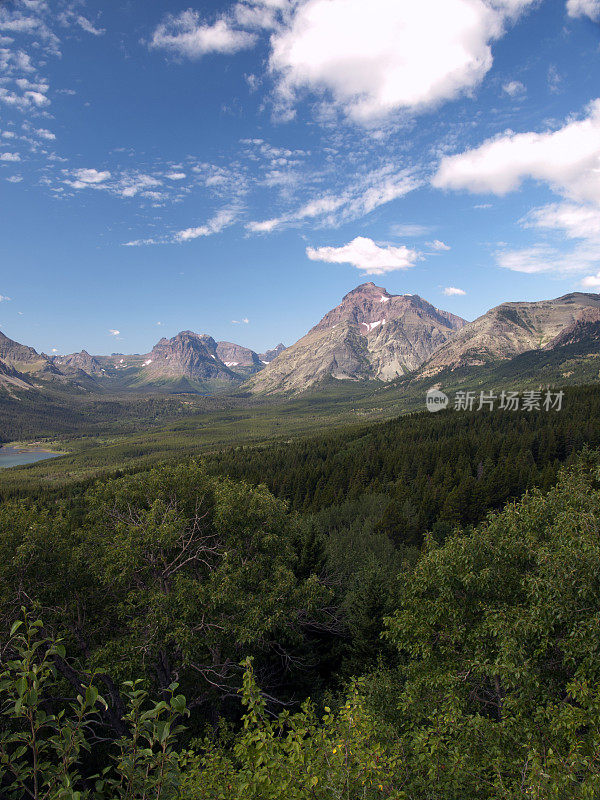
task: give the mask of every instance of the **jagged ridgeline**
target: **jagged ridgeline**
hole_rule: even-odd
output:
[[[331,382],[369,382],[374,386],[395,381],[433,380],[442,383],[459,371],[476,371],[507,363],[528,353],[539,353],[537,368],[565,361],[564,378],[577,372],[580,364],[588,382],[600,339],[600,294],[573,293],[550,301],[504,303],[471,322],[438,308],[417,295],[391,293],[369,281],[352,290],[303,337],[287,349],[282,344],[261,354],[247,347],[188,330],[160,340],[148,354],[91,355],[85,350],[69,355],[49,357],[0,335],[0,388],[14,396],[27,391],[69,390],[80,393],[108,392],[229,394],[244,393],[256,396],[297,395]]]
[[[208,335],[185,330],[170,339],[162,338],[147,355],[134,354],[90,355],[86,350],[66,355],[49,356],[12,340],[0,333],[0,387],[14,395],[16,391],[40,391],[63,388],[79,392],[128,391],[141,391],[196,392],[211,394],[232,389],[276,358],[286,347],[281,343],[272,349],[260,354],[238,344],[223,341],[218,342]]]

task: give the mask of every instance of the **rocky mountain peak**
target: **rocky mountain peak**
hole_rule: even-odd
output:
[[[248,384],[250,390],[263,393],[300,392],[321,380],[328,378],[359,380],[370,379],[391,380],[417,368],[457,330],[465,324],[465,320],[435,307],[416,295],[393,295],[373,282],[366,282],[345,295],[340,304],[329,312],[301,339],[282,353]]]
[[[344,296],[341,303],[322,318],[312,331],[323,330],[334,327],[342,323],[347,323],[357,327],[360,334],[368,336],[380,333],[383,326],[395,320],[417,325],[435,323],[444,328],[449,327],[456,331],[466,323],[461,318],[436,308],[417,295],[392,295],[383,287],[378,286],[371,281],[360,285]]]
[[[355,300],[364,297],[378,297],[382,296],[389,297],[388,291],[384,288],[376,285],[374,282],[370,281],[359,285],[349,292],[343,297],[342,302],[351,299]]]
[[[575,292],[555,299],[535,302],[507,302],[495,307],[464,327],[442,347],[438,349],[422,368],[420,373],[424,377],[430,377],[446,370],[468,367],[476,367],[489,363],[506,360],[531,350],[550,349],[572,342],[581,337],[589,335],[590,327],[597,324],[594,319],[596,309],[600,308],[600,295]]]
[[[262,364],[267,364],[274,360],[280,353],[286,350],[286,346],[280,342],[275,348],[267,350],[266,352],[259,354],[259,358]]]
[[[237,380],[237,376],[222,362],[217,353],[217,342],[207,334],[198,334],[186,329],[170,339],[163,337],[154,347],[143,363],[145,380],[178,380],[186,378],[196,382],[215,381],[233,382]]]
[[[0,331],[0,357],[6,361],[33,362],[40,361],[38,360],[45,358],[36,352],[36,350],[28,346],[19,343],[11,339]]]
[[[237,367],[251,367],[260,368],[261,361],[257,353],[243,346],[234,343],[221,341],[217,343],[216,353],[226,366],[233,369]]]
[[[103,373],[103,369],[99,361],[84,349],[79,352],[62,356],[54,356],[50,359],[54,365],[75,369],[79,369],[91,376]]]

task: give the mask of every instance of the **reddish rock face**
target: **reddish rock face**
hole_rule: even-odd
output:
[[[439,310],[417,295],[391,295],[386,289],[375,285],[372,281],[359,286],[343,297],[341,304],[326,314],[312,330],[324,330],[345,321],[358,326],[362,335],[376,334],[380,326],[392,320],[402,319],[406,324],[411,322],[425,326],[432,323],[454,330],[459,330],[466,321],[448,312]]]
[[[184,331],[169,339],[163,338],[155,346],[143,364],[145,380],[151,380],[155,378],[168,379],[186,377],[196,381],[203,381],[216,379],[233,382],[237,380],[236,375],[222,362],[217,353],[217,344],[213,338],[204,334],[200,335],[189,331]]]

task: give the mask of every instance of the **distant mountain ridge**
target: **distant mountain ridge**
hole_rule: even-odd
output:
[[[159,341],[148,354],[92,355],[86,350],[66,355],[47,356],[0,333],[0,386],[10,393],[27,390],[92,392],[196,392],[211,394],[241,390],[254,395],[296,395],[330,380],[388,382],[397,380],[445,382],[450,376],[475,375],[479,369],[482,378],[498,368],[501,374],[524,374],[524,370],[567,378],[582,376],[593,381],[600,379],[600,294],[574,292],[552,300],[502,303],[471,322],[435,307],[417,295],[389,293],[386,289],[368,281],[346,294],[339,303],[289,349],[282,344],[260,354],[246,347],[187,330]]]
[[[64,356],[55,356],[51,358],[53,364],[61,368],[72,368],[82,370],[91,376],[97,375],[101,375],[103,371],[101,364],[97,358],[89,354],[85,349],[77,353],[71,354]]]
[[[77,353],[49,356],[11,339],[0,332],[0,387],[23,390],[29,390],[53,383],[87,392],[110,390],[136,390],[199,391],[206,393],[233,389],[279,355],[286,347],[282,344],[262,355],[250,349],[231,342],[217,342],[206,334],[197,334],[191,331],[182,331],[170,339],[162,338],[148,354],[114,354],[110,356],[94,356],[84,349]]]
[[[531,350],[560,346],[560,335],[577,321],[583,312],[600,308],[600,295],[575,292],[555,299],[535,302],[510,302],[499,305],[465,326],[433,354],[419,371],[419,377],[432,377],[446,370],[454,370],[464,367],[477,367],[497,361],[504,361]]]

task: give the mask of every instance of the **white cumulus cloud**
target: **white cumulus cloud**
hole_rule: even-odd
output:
[[[41,129],[41,128],[33,131],[35,135],[41,138],[46,140],[51,141],[56,139],[56,135],[50,131],[46,129]]]
[[[530,274],[543,273],[566,275],[592,270],[600,261],[600,98],[588,105],[584,117],[568,119],[562,127],[544,132],[507,133],[483,143],[480,147],[443,159],[432,183],[441,188],[464,189],[474,192],[486,192],[502,195],[518,188],[525,180],[530,179],[545,183],[561,198],[561,202],[534,209],[521,221],[522,227],[539,231],[546,238],[530,246],[514,250],[501,248],[497,254],[499,267]]]
[[[120,335],[120,331],[115,329],[109,329],[109,335],[116,337]]]
[[[444,242],[437,239],[431,242],[427,242],[427,245],[433,249],[439,252],[448,251],[452,248]]]
[[[433,185],[439,188],[464,189],[474,192],[502,195],[516,189],[528,178],[545,182],[555,190],[571,199],[600,203],[600,99],[596,99],[588,107],[586,116],[581,119],[571,119],[559,129],[539,133],[535,132],[517,133],[509,132],[483,143],[480,147],[456,155],[444,157],[433,180]]]
[[[305,89],[321,91],[357,121],[367,122],[398,110],[418,111],[453,98],[478,86],[492,66],[491,42],[503,35],[507,21],[532,4],[533,0],[380,0],[309,0],[299,5],[289,25],[281,27],[272,37],[271,70],[278,76],[281,105],[291,107],[298,91]]]
[[[460,288],[450,286],[443,289],[443,294],[447,296],[462,296],[466,295],[466,291]]]
[[[340,264],[347,263],[352,265],[368,274],[378,275],[397,270],[403,270],[412,267],[419,258],[419,253],[404,246],[387,246],[381,247],[368,237],[357,237],[352,241],[343,247],[308,247],[306,251],[308,258],[315,261],[321,261]]]
[[[594,275],[588,276],[581,281],[581,285],[587,288],[600,288],[600,271]]]
[[[254,34],[245,31],[232,28],[227,20],[221,18],[211,25],[203,23],[198,12],[189,9],[177,15],[169,15],[155,28],[149,47],[169,50],[183,56],[190,58],[198,58],[209,53],[234,53],[254,45],[256,38]]]
[[[106,181],[111,178],[111,171],[102,171],[92,168],[83,168],[74,170],[73,175],[73,179],[64,181],[73,188],[78,189],[89,188],[93,187],[97,188]]]

